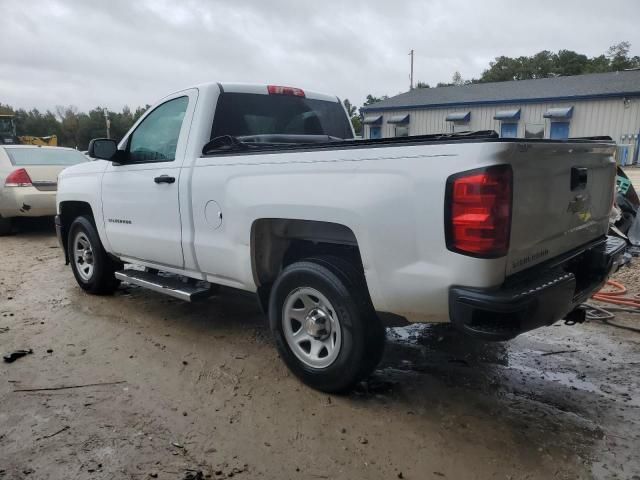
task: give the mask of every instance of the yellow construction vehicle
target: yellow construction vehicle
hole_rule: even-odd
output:
[[[52,146],[57,146],[58,144],[56,135],[44,136],[40,137],[27,135],[23,136],[17,136],[14,116],[10,114],[0,114],[0,144],[20,144],[29,145]]]
[[[18,139],[20,144],[27,145],[54,146],[58,146],[57,139],[57,135],[51,135],[49,136],[38,137],[34,136],[19,136]]]
[[[16,133],[15,124],[13,115],[1,114],[0,117],[0,144],[18,144],[18,139]]]

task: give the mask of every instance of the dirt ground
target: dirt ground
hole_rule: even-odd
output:
[[[627,314],[607,323],[594,322],[572,327],[557,324],[505,343],[483,344],[461,337],[446,327],[420,326],[388,330],[388,347],[382,364],[370,381],[347,396],[326,395],[307,388],[290,375],[276,354],[265,320],[252,297],[228,290],[204,303],[188,304],[137,288],[123,286],[113,297],[94,297],[81,292],[65,264],[49,222],[31,222],[13,236],[0,239],[0,351],[31,348],[33,353],[10,364],[0,363],[0,479],[183,479],[199,470],[212,478],[319,479],[640,479],[640,316]],[[622,272],[619,278],[639,292],[639,268]],[[100,385],[41,391],[19,390],[87,385]]]

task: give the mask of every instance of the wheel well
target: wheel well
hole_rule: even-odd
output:
[[[90,217],[92,221],[95,221],[91,207],[87,202],[73,201],[65,201],[60,203],[60,215],[61,237],[66,261],[69,262],[67,248],[69,228],[76,217],[85,215]]]
[[[329,222],[293,219],[284,219],[273,218],[254,221],[251,234],[251,251],[254,280],[258,288],[258,293],[262,307],[266,310],[271,286],[282,269],[299,260],[316,255],[335,255],[349,260],[358,268],[363,270],[361,256],[355,235],[351,229],[341,224]]]

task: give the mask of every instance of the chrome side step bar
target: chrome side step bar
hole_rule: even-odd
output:
[[[211,294],[210,284],[203,281],[192,283],[183,281],[183,277],[172,275],[165,275],[161,273],[155,273],[144,271],[129,269],[126,269],[115,272],[115,276],[122,281],[142,287],[186,301],[190,302],[209,297]]]

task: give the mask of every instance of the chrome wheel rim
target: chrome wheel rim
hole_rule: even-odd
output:
[[[80,231],[74,236],[73,251],[73,257],[77,272],[84,281],[89,281],[93,275],[94,267],[94,259],[92,245],[85,232]]]
[[[336,311],[328,299],[317,290],[310,287],[302,287],[291,292],[284,301],[282,320],[284,335],[288,345],[296,357],[307,366],[318,369],[327,368],[335,361],[340,351],[341,343],[341,331],[339,319]]]

